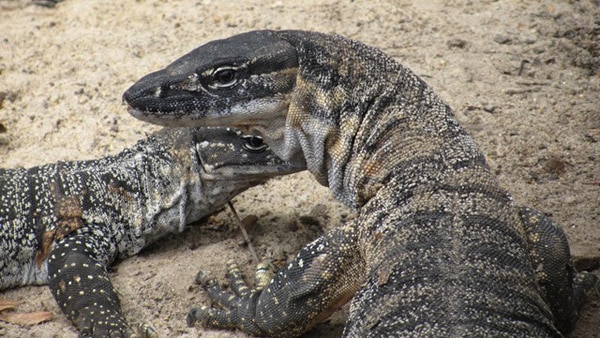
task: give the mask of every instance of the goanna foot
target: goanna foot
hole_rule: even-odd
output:
[[[138,324],[136,327],[136,336],[134,337],[145,338],[159,338],[159,336],[154,329],[146,324]]]
[[[263,332],[254,321],[257,300],[262,290],[271,280],[273,276],[273,269],[269,263],[262,263],[257,266],[254,279],[255,284],[255,288],[249,288],[245,282],[238,266],[233,260],[227,261],[227,276],[230,282],[230,287],[231,292],[226,291],[220,286],[215,278],[211,278],[206,272],[200,271],[196,277],[196,283],[201,285],[207,292],[212,301],[222,309],[205,306],[197,307],[190,310],[187,315],[187,324],[191,327],[198,322],[207,327],[226,329],[239,329],[247,333],[255,335],[259,335]]]
[[[575,304],[578,309],[582,306],[586,298],[586,293],[592,291],[600,294],[600,282],[599,278],[595,275],[587,271],[583,271],[578,273],[574,276],[573,283],[573,297]]]
[[[82,338],[102,337],[119,338],[157,338],[159,337],[153,328],[145,324],[139,324],[134,328],[130,328],[124,318],[120,316],[106,316],[106,313],[101,312],[95,318],[93,321],[85,322],[80,327],[79,337]],[[104,316],[104,319],[99,318]]]

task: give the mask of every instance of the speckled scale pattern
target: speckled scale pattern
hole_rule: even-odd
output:
[[[162,130],[115,155],[96,160],[54,163],[25,169],[0,169],[0,290],[19,286],[48,284],[61,309],[76,325],[84,336],[103,337],[111,334],[128,337],[133,334],[121,313],[117,294],[108,278],[106,267],[116,259],[133,255],[165,235],[183,231],[185,226],[218,210],[237,194],[274,176],[302,170],[278,158],[266,147],[249,151],[240,132],[227,128],[185,128],[174,130]],[[152,337],[150,329],[145,335]]]
[[[226,310],[207,309],[193,313],[198,320],[215,327],[249,327],[241,323],[257,324],[249,333],[278,337],[299,335],[348,299],[348,291],[354,291],[344,337],[460,337],[483,336],[506,337],[558,337],[572,327],[584,292],[598,282],[592,274],[573,272],[564,233],[536,210],[516,206],[510,195],[498,185],[473,139],[460,126],[451,110],[421,78],[379,50],[339,36],[303,31],[253,31],[202,46],[176,61],[174,65],[188,64],[185,68],[171,66],[142,78],[123,96],[134,116],[146,121],[173,126],[236,126],[262,135],[276,154],[289,161],[305,161],[308,169],[320,183],[328,186],[338,199],[359,211],[356,219],[309,245],[262,290],[258,290]],[[198,91],[163,97],[140,94],[175,85],[199,69],[211,69],[211,57],[223,65],[243,61],[243,56],[229,57],[229,43],[242,40],[252,41],[243,48],[252,50],[246,62],[259,58],[264,63],[283,55],[292,58],[286,70],[274,66],[263,71],[272,78],[283,77],[295,83],[293,89],[269,93],[274,103],[265,103],[264,85],[256,87],[253,105],[236,96],[233,90]],[[256,78],[262,74],[241,74],[235,85],[250,90],[247,78]],[[176,98],[186,102],[187,110],[172,110],[167,102]],[[213,104],[225,96],[229,100],[226,108]],[[334,242],[338,245],[322,245],[315,258],[314,246]],[[280,42],[289,42],[287,50]]]
[[[147,208],[152,206],[154,197],[146,188],[151,187],[153,180],[159,179],[156,172],[143,173],[145,167],[151,165],[157,168],[172,163],[172,159],[164,159],[165,145],[155,142],[146,142],[124,151],[119,155],[95,161],[72,162],[51,164],[26,169],[2,170],[2,209],[0,223],[6,231],[2,231],[2,248],[14,247],[14,254],[8,255],[12,260],[4,260],[0,275],[2,279],[1,288],[32,284],[46,284],[46,273],[42,269],[45,264],[37,268],[35,262],[36,253],[41,247],[43,234],[55,231],[60,217],[60,211],[56,201],[64,197],[71,197],[79,202],[85,226],[77,229],[76,233],[95,237],[89,249],[94,259],[104,264],[112,262],[119,253],[124,256],[136,253],[144,246],[138,239],[143,231],[140,227],[152,225],[142,222],[142,217],[146,217]],[[19,276],[24,269],[37,271],[30,277],[26,278]],[[116,249],[119,242],[122,246],[120,252]],[[142,173],[149,175],[143,178]]]

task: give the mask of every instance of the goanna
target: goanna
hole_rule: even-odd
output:
[[[265,288],[249,291],[234,284],[238,299],[226,298],[213,280],[205,285],[226,311],[203,307],[190,311],[189,321],[200,320],[211,326],[237,328],[256,335],[297,336],[351,299],[350,311],[343,336],[349,337],[556,337],[572,328],[584,291],[597,282],[592,274],[574,272],[564,232],[534,209],[518,207],[509,194],[498,185],[477,145],[458,123],[453,112],[418,76],[379,50],[339,36],[300,31],[254,31],[203,45],[160,71],[145,76],[123,94],[132,114],[140,119],[167,126],[233,126],[261,136],[280,158],[305,165],[321,184],[327,185],[340,200],[359,210],[356,218],[305,247]]]
[[[217,211],[237,194],[274,176],[298,171],[304,169],[281,160],[258,138],[244,135],[230,128],[183,128],[178,130],[164,129],[116,155],[96,160],[72,162],[61,162],[24,169],[0,169],[0,290],[26,285],[49,284],[52,293],[62,310],[78,327],[81,336],[106,337],[128,337],[137,334],[127,323],[121,312],[118,297],[108,277],[106,267],[116,259],[130,256],[167,234],[182,232],[186,225]],[[154,336],[152,328],[144,327],[140,334]]]

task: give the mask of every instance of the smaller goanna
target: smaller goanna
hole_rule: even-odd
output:
[[[306,246],[268,285],[254,290],[240,287],[239,274],[231,270],[232,288],[238,297],[228,297],[212,279],[204,285],[225,310],[203,307],[189,312],[189,321],[200,320],[211,326],[239,328],[252,334],[285,337],[297,336],[351,299],[350,311],[343,336],[351,337],[558,337],[572,327],[585,290],[597,283],[594,274],[574,272],[564,232],[538,211],[517,206],[510,194],[500,187],[474,141],[458,123],[451,108],[440,99],[427,84],[408,69],[375,48],[339,36],[303,31],[253,31],[203,45],[160,71],[145,76],[124,93],[124,99],[130,106],[130,113],[143,120],[169,126],[230,126],[261,135],[275,153],[286,160],[307,165],[308,170],[343,202],[359,211],[356,218]]]
[[[176,130],[163,129],[116,155],[88,161],[61,162],[28,168],[0,169],[0,290],[21,286],[48,284],[61,309],[80,331],[80,336],[107,337],[132,337],[138,335],[154,336],[153,330],[147,326],[139,330],[130,328],[121,312],[118,298],[107,274],[107,266],[117,259],[137,254],[140,250],[168,234],[182,232],[187,225],[217,211],[235,196],[248,188],[262,183],[271,177],[299,171],[305,169],[280,160],[258,137],[246,136],[230,128],[184,128]]]

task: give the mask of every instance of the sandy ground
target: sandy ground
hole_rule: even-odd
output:
[[[26,1],[0,1],[0,166],[6,168],[37,165],[48,162],[96,158],[118,152],[157,128],[130,118],[121,102],[121,93],[140,77],[163,66],[204,42],[253,29],[299,28],[341,34],[379,47],[423,76],[454,109],[460,121],[477,140],[502,184],[511,192],[519,203],[541,209],[566,229],[574,255],[589,268],[597,268],[600,251],[600,41],[599,1],[332,1],[270,1],[177,1],[155,0],[123,1],[64,1],[52,9],[26,5]],[[222,276],[226,259],[236,258],[250,275],[253,267],[249,251],[235,240],[231,214],[225,210],[207,222],[157,243],[140,254],[115,265],[111,277],[121,295],[124,311],[131,322],[149,322],[162,337],[245,337],[241,334],[186,327],[184,319],[189,307],[209,301],[192,279],[200,267]],[[252,239],[260,256],[291,256],[307,241],[353,215],[304,172],[251,189],[234,200],[241,215],[255,214],[260,218]],[[1,297],[22,301],[20,311],[51,311],[57,315],[51,322],[31,327],[20,327],[0,322],[0,337],[76,337],[76,330],[60,312],[46,287],[26,287],[1,293]],[[600,337],[600,299],[592,294],[572,337]],[[310,337],[339,337],[345,315],[343,310],[305,336]],[[326,213],[317,215],[320,227],[298,221],[302,215],[309,215],[316,205],[327,205]]]

